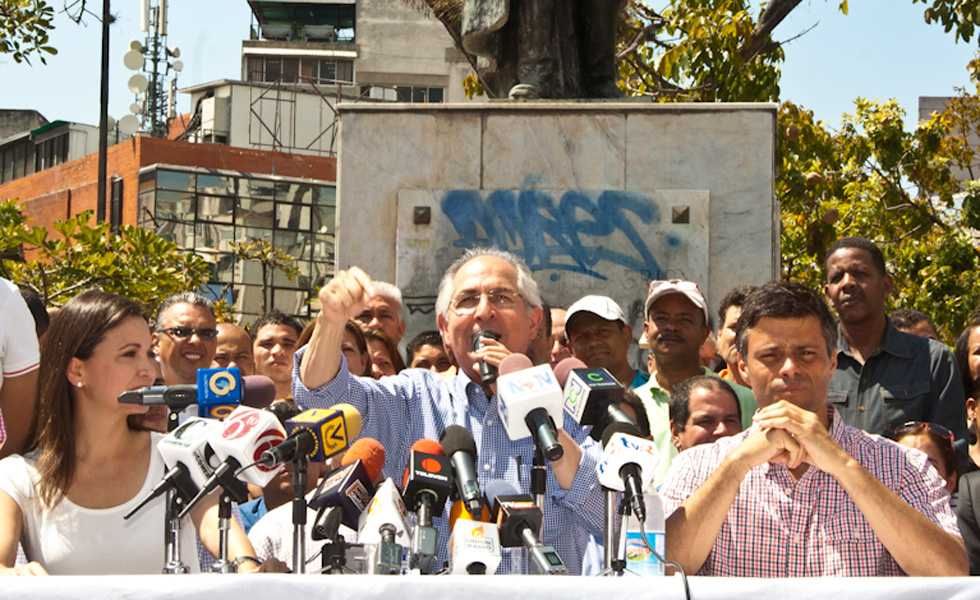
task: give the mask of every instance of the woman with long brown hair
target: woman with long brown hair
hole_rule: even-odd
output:
[[[127,427],[127,416],[147,411],[145,406],[118,403],[119,393],[152,384],[155,375],[148,323],[140,306],[118,295],[92,290],[71,299],[53,318],[41,356],[37,410],[24,456],[14,455],[0,461],[0,574],[113,574],[160,573],[163,567],[164,499],[159,497],[127,521],[122,516],[137,505],[164,473],[164,463],[156,447],[161,434]],[[213,494],[189,515],[207,549],[216,554],[218,544],[217,494]],[[255,554],[240,528],[233,526],[229,537],[230,559]],[[22,543],[29,564],[14,568],[18,542]],[[183,548],[194,549],[194,528],[184,527]],[[255,563],[239,561],[241,572],[257,570]],[[198,559],[184,556],[193,571]]]

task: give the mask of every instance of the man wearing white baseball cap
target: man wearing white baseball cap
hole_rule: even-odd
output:
[[[671,442],[669,408],[670,392],[681,382],[698,375],[717,375],[710,370],[701,366],[699,350],[710,331],[708,323],[708,305],[697,283],[683,280],[659,280],[651,282],[645,305],[646,317],[644,333],[648,340],[650,351],[655,359],[656,371],[651,372],[649,382],[636,390],[646,408],[652,434],[660,454],[660,462],[654,482],[659,487],[672,461],[678,452]],[[751,425],[752,417],[758,405],[751,390],[742,386],[733,385],[739,400],[743,429]]]
[[[613,300],[607,296],[588,295],[578,300],[569,307],[565,320],[565,335],[569,343],[572,355],[582,361],[590,368],[606,368],[622,385],[634,388],[639,387],[647,382],[648,376],[630,365],[628,358],[628,350],[633,341],[632,331],[620,306]]]

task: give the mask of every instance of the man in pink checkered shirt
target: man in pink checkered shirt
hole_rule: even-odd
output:
[[[738,369],[751,384],[760,408],[750,429],[738,435],[694,448],[675,458],[661,490],[668,516],[666,526],[667,558],[698,574],[758,577],[912,575],[967,575],[968,561],[942,480],[925,455],[845,425],[826,399],[829,381],[836,366],[836,325],[825,302],[813,290],[797,284],[769,283],[748,297],[737,326]]]

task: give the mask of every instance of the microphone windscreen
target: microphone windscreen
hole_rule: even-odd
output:
[[[340,403],[331,407],[330,409],[342,411],[344,415],[344,419],[346,430],[346,435],[348,440],[356,438],[360,434],[362,426],[362,421],[361,416],[358,410],[350,404]]]
[[[410,451],[414,451],[441,456],[445,456],[445,453],[441,444],[433,440],[424,438],[418,440],[411,446]]]
[[[575,369],[583,369],[588,368],[586,364],[579,359],[572,357],[562,359],[554,368],[554,373],[559,385],[564,388],[568,377],[571,371]]]
[[[525,354],[515,353],[507,356],[502,360],[498,368],[498,372],[500,376],[506,375],[531,368],[534,366],[531,360]]]
[[[355,441],[349,448],[342,458],[342,466],[347,465],[359,459],[361,460],[372,482],[377,481],[382,471],[385,460],[385,451],[382,445],[376,440],[372,438],[362,438]]]
[[[442,433],[439,440],[445,455],[450,457],[459,451],[463,451],[472,457],[475,462],[477,451],[475,441],[473,435],[468,430],[461,426],[457,425],[449,425]]]
[[[486,497],[490,506],[494,506],[498,497],[505,496],[519,495],[521,493],[510,483],[500,479],[496,479],[490,481],[485,487]]]
[[[249,407],[256,408],[264,408],[272,404],[275,399],[276,392],[274,383],[269,377],[262,375],[251,375],[242,377],[242,404]]]

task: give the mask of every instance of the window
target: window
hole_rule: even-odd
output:
[[[275,307],[294,314],[309,314],[306,302],[315,286],[322,286],[334,272],[336,191],[334,187],[305,181],[238,176],[221,173],[186,172],[169,169],[158,169],[140,174],[139,187],[138,222],[186,249],[200,254],[211,266],[212,279],[208,289],[218,290],[236,311],[248,317],[257,315],[262,305],[262,267],[256,262],[235,260],[231,242],[246,240],[266,240],[293,256],[299,275],[292,280],[278,272],[274,274],[270,291]]]

